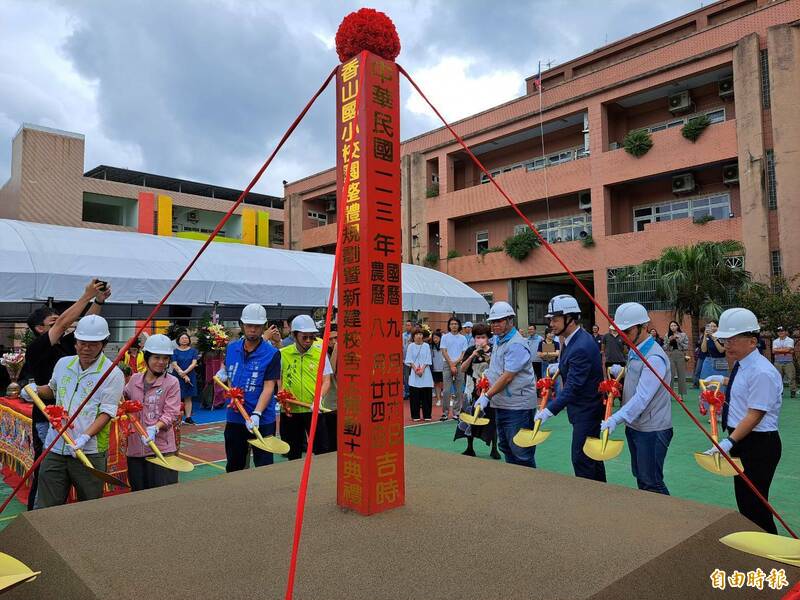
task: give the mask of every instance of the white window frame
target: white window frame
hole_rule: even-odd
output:
[[[648,205],[641,205],[632,207],[633,225],[633,232],[645,231],[645,224],[684,219],[693,219],[711,214],[713,209],[724,208],[724,216],[714,218],[728,219],[731,213],[730,196],[729,192],[720,192],[701,195],[688,198],[684,197]],[[642,214],[636,215],[637,211],[643,212],[650,210],[649,214]],[[682,214],[686,212],[686,216],[674,216]],[[682,204],[686,204],[686,208],[681,208]]]
[[[480,253],[481,251],[480,245],[485,243],[485,249],[488,250],[489,246],[489,234],[488,230],[484,230],[480,231],[477,231],[475,235],[475,248],[476,254]]]
[[[308,216],[311,220],[316,222],[318,224],[315,226],[324,226],[328,224],[328,218],[327,213],[312,210],[308,210],[307,213]]]
[[[653,133],[665,130],[671,128],[685,125],[691,119],[696,117],[706,115],[709,119],[711,124],[724,123],[727,117],[726,108],[722,106],[699,112],[684,117],[674,118],[645,127],[640,128],[633,131],[645,131]],[[719,114],[721,112],[721,119]]]
[[[588,236],[592,234],[592,226],[591,215],[583,212],[545,221],[535,223],[536,228],[545,239],[550,243],[577,241],[581,239],[580,232],[586,232]]]

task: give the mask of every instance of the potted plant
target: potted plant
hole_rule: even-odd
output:
[[[628,153],[637,158],[641,157],[649,151],[653,145],[652,137],[648,131],[643,129],[630,131],[625,137],[623,141],[623,146]]]
[[[683,137],[694,143],[708,126],[711,124],[709,119],[705,114],[700,116],[694,117],[688,120],[681,130]]]
[[[524,260],[533,249],[540,245],[539,239],[533,231],[527,229],[504,240],[504,249],[506,254],[518,261]]]

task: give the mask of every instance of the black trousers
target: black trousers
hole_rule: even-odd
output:
[[[543,363],[541,362],[532,362],[532,367],[537,379],[541,379],[543,375],[542,370]]]
[[[31,485],[28,497],[27,510],[29,511],[33,510],[36,497],[38,491],[39,467],[38,465],[31,476]],[[32,438],[34,454],[34,461],[38,459],[43,452],[44,446],[44,440],[40,439],[37,432],[36,423],[34,423],[32,429]]]
[[[778,430],[768,432],[752,432],[732,448],[731,455],[741,459],[744,472],[754,485],[765,498],[769,500],[769,489],[782,453],[782,446]],[[777,535],[777,527],[770,512],[740,477],[734,477],[734,484],[735,495],[739,512],[766,531]],[[729,434],[734,429],[728,428]]]
[[[246,469],[249,465],[249,454],[252,448],[254,466],[258,467],[273,464],[273,454],[251,446],[247,440],[255,438],[255,434],[249,432],[244,424],[227,422],[224,431],[225,448],[227,461],[226,466],[226,473]],[[258,426],[263,437],[274,435],[276,429],[275,422]]]
[[[281,413],[280,424],[280,433],[281,439],[290,445],[290,450],[287,456],[288,461],[301,458],[303,450],[307,443],[307,435],[310,430],[312,413],[307,413],[295,413],[288,417],[285,413]],[[313,449],[314,454],[319,455],[328,451],[328,435],[324,415],[320,414],[317,425]]]
[[[584,453],[583,448],[587,437],[600,437],[600,421],[580,421],[572,424],[573,428],[571,451],[574,472],[576,476],[602,482],[606,482],[606,475],[604,462],[593,460]]]
[[[171,470],[150,462],[143,457],[127,457],[127,465],[128,481],[131,487],[132,491],[136,491],[158,487],[178,483],[178,472]]]
[[[422,388],[409,386],[410,398],[410,407],[412,419],[419,419],[421,409],[422,418],[431,420],[432,411],[432,388],[428,387]]]
[[[336,409],[330,412],[321,415],[322,421],[326,430],[328,449],[327,447],[327,452],[337,452],[337,422],[338,422]]]

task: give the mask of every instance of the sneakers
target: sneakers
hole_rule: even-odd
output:
[[[797,392],[795,391],[791,391],[790,393],[790,397],[793,398],[795,398],[797,394]]]
[[[187,424],[192,425],[196,425],[196,422],[190,417],[188,417],[184,419],[184,423]]]
[[[447,421],[449,417],[448,416],[447,414],[442,414],[439,420],[441,422]]]
[[[416,418],[412,418],[412,422],[418,422],[422,419]]]
[[[424,418],[423,421],[426,422],[431,422],[431,418]]]

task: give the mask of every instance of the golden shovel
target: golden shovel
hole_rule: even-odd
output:
[[[146,457],[147,461],[167,469],[179,472],[190,472],[194,470],[194,464],[184,459],[174,455],[164,455],[153,440],[149,440],[148,445],[155,455],[154,457]],[[140,436],[148,437],[146,431],[137,418],[134,417],[132,413],[128,413],[126,416],[132,423]]]
[[[609,432],[606,428],[601,434],[601,438],[587,437],[583,447],[583,452],[589,457],[597,461],[603,461],[615,458],[620,454],[624,445],[623,440],[609,440]],[[608,392],[606,401],[604,421],[609,419],[612,413],[614,394],[613,392]],[[614,380],[618,383],[626,370],[622,368]],[[609,368],[608,373],[608,378],[611,379],[611,373]]]
[[[273,435],[265,437],[262,435],[257,427],[252,427],[252,433],[257,437],[254,439],[248,439],[248,442],[255,447],[267,452],[275,454],[287,454],[291,448],[287,443]],[[230,397],[231,401],[246,422],[251,423],[250,417],[237,397]],[[231,388],[224,383],[215,375],[213,379],[220,387],[229,392]]]
[[[706,470],[714,474],[725,477],[732,477],[739,474],[727,461],[723,461],[720,452],[716,452],[710,455],[697,451],[694,455],[697,464]],[[715,404],[709,402],[709,413],[711,425],[711,434],[714,441],[718,443],[718,428],[716,414],[717,409]],[[743,471],[743,466],[740,459],[736,458],[731,458],[739,469]],[[719,382],[713,381],[709,387],[713,387],[714,391],[719,391],[720,386]],[[700,380],[701,391],[706,391],[707,387],[704,380]]]
[[[747,531],[733,533],[723,537],[719,541],[724,544],[735,549],[751,554],[787,564],[800,567],[800,540],[764,532]]]
[[[5,592],[23,583],[33,581],[41,571],[33,571],[22,562],[4,553],[0,553],[0,593]]]
[[[541,419],[536,419],[533,430],[524,428],[519,430],[513,439],[513,443],[520,447],[530,447],[535,446],[545,441],[550,435],[551,431],[540,431]],[[548,385],[543,388],[542,396],[538,406],[539,410],[544,409],[548,403],[552,387]],[[559,374],[558,369],[552,376],[548,375],[544,379],[555,382]]]
[[[81,449],[75,449],[75,456],[94,476],[108,484],[126,488],[130,487],[128,484],[108,473],[97,469],[92,464]],[[34,389],[28,384],[25,388],[34,403],[43,414],[47,415],[46,407]],[[62,435],[67,444],[74,445],[74,441],[66,430]]]
[[[479,417],[480,411],[480,406],[476,404],[475,409],[473,415],[465,412],[460,412],[459,419],[471,425],[478,426],[488,425],[491,419],[484,417]]]

